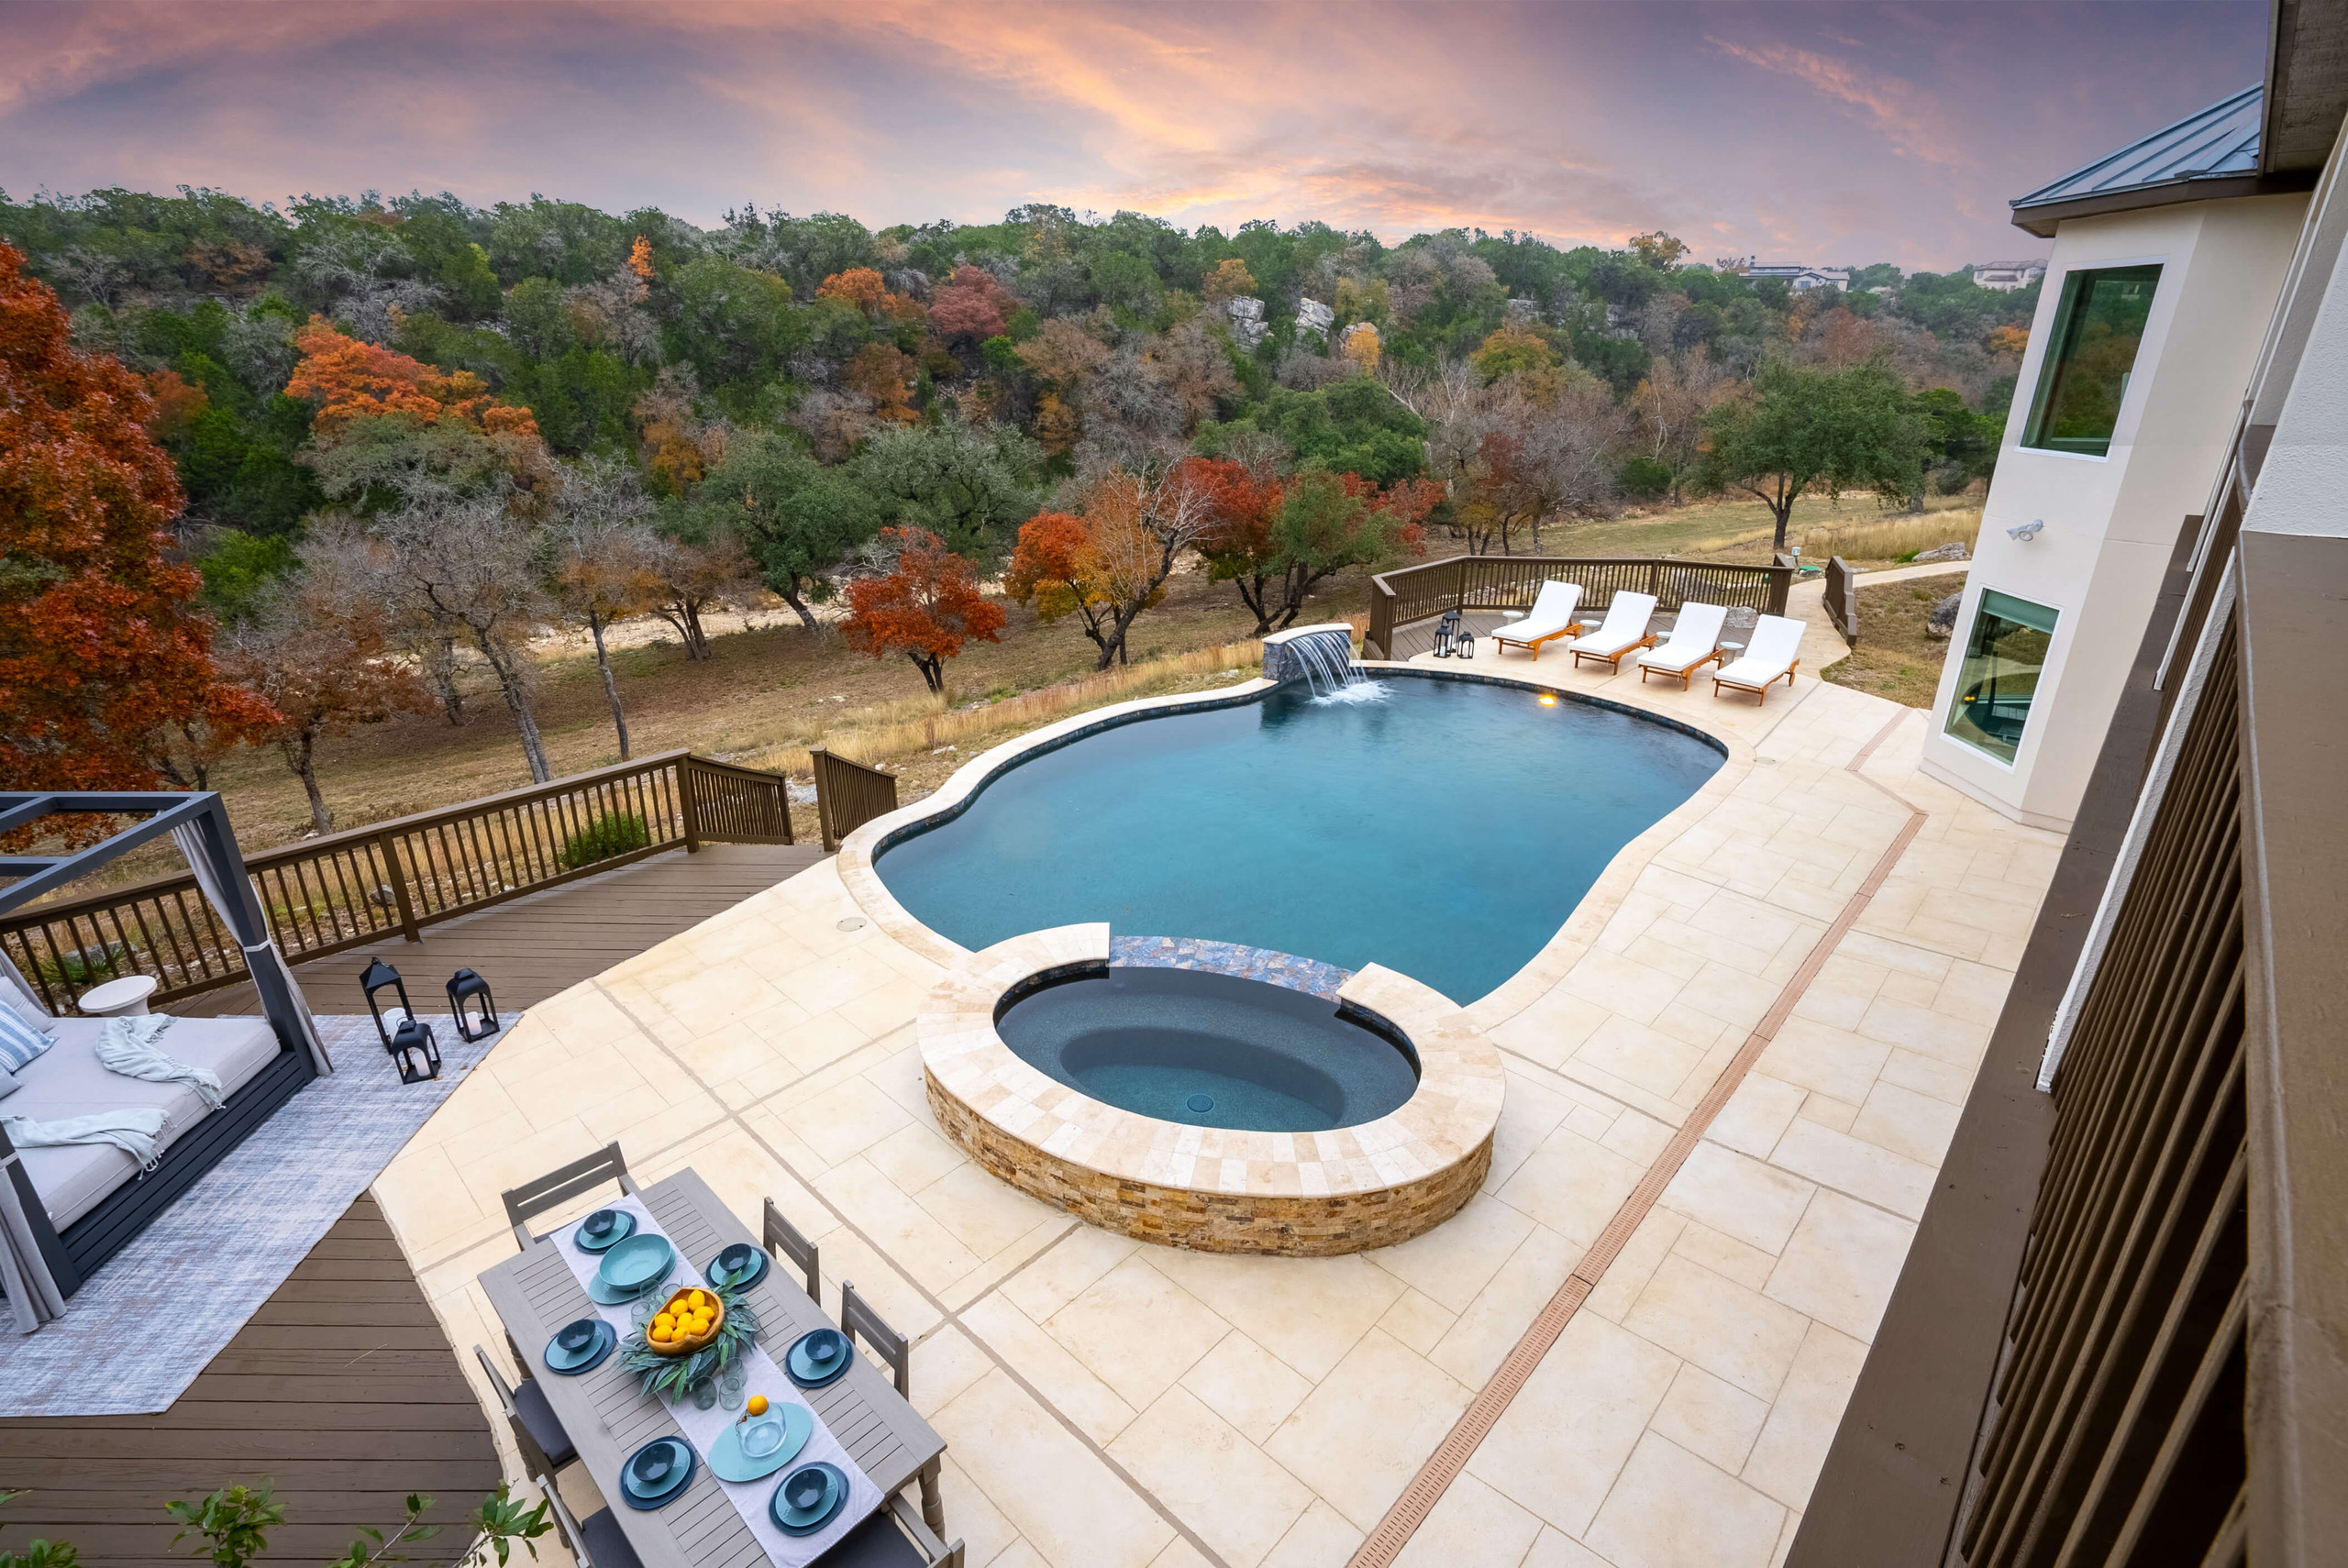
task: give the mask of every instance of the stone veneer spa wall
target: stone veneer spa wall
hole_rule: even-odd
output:
[[[1002,998],[1037,977],[1101,967],[1112,960],[1110,927],[1101,923],[1060,927],[1009,939],[957,962],[933,990],[916,1024],[928,1099],[945,1132],[999,1178],[1095,1225],[1146,1241],[1203,1251],[1324,1256],[1395,1244],[1430,1230],[1461,1208],[1487,1176],[1505,1082],[1498,1051],[1447,998],[1402,975],[1373,965],[1341,980],[1334,997],[1380,1019],[1410,1042],[1419,1065],[1419,1086],[1398,1110],[1360,1125],[1308,1132],[1231,1131],[1143,1117],[1079,1093],[1023,1059],[1002,1042],[993,1021]],[[1215,962],[1180,951],[1147,962]],[[1279,965],[1243,971],[1284,984]],[[1317,991],[1332,972],[1315,964],[1307,977]]]

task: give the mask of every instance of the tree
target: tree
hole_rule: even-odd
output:
[[[183,501],[170,459],[142,427],[154,410],[143,382],[116,360],[85,355],[70,347],[70,323],[53,290],[22,274],[22,254],[0,243],[0,790],[143,790],[184,782],[168,747],[172,737],[202,728],[229,740],[252,734],[279,717],[265,701],[224,680],[213,658],[211,625],[192,605],[202,581],[195,569],[168,561],[169,526]]]
[[[1235,257],[1224,259],[1204,272],[1202,279],[1202,292],[1207,301],[1215,302],[1254,295],[1258,285],[1244,259]]]
[[[1309,469],[1294,477],[1272,522],[1271,543],[1279,574],[1276,627],[1282,630],[1294,624],[1312,589],[1328,577],[1350,567],[1376,568],[1423,551],[1423,520],[1443,497],[1442,488],[1432,480],[1410,479],[1382,489],[1357,476]]]
[[[658,585],[651,602],[652,611],[677,631],[690,661],[708,661],[714,654],[701,617],[740,598],[755,571],[742,542],[730,527],[704,512],[670,512],[663,516],[651,563]]]
[[[941,338],[970,348],[1003,333],[1008,318],[1017,307],[1016,302],[992,274],[968,263],[958,265],[946,283],[937,289],[929,311],[929,326]]]
[[[995,641],[1005,618],[1002,609],[981,596],[968,561],[947,550],[937,536],[918,528],[889,528],[880,532],[881,544],[898,552],[893,569],[885,575],[855,580],[846,588],[850,611],[844,633],[850,645],[879,658],[891,652],[903,652],[918,669],[932,694],[945,692],[943,664],[971,640]]]
[[[1036,510],[1039,491],[1033,478],[1042,457],[1035,443],[1008,425],[980,429],[952,422],[881,432],[869,442],[850,467],[851,477],[872,497],[880,525],[923,529],[939,536],[953,552],[978,562],[1000,560],[1005,537]]]
[[[742,538],[766,585],[787,602],[807,629],[818,625],[808,601],[821,602],[833,593],[832,574],[880,530],[880,510],[875,499],[843,469],[821,467],[780,436],[750,436],[731,444],[725,460],[707,475],[690,503],[708,528],[729,530]]]
[[[1878,362],[1832,371],[1774,361],[1764,365],[1746,395],[1721,404],[1705,420],[1711,443],[1700,471],[1709,487],[1741,489],[1767,503],[1774,517],[1774,548],[1784,549],[1794,502],[1806,492],[1833,497],[1849,489],[1870,489],[1888,501],[1907,499],[1916,489],[1925,454],[1924,431],[1902,384]]]
[[[538,528],[495,494],[464,499],[420,502],[385,514],[364,527],[347,521],[322,525],[309,548],[336,562],[351,580],[370,583],[395,620],[470,643],[490,666],[512,715],[533,780],[543,784],[552,778],[532,702],[538,670],[526,651],[529,637],[545,624],[552,607],[546,591],[546,541]]]
[[[592,456],[564,469],[559,476],[549,525],[551,588],[558,606],[590,629],[599,670],[615,724],[621,760],[630,759],[631,748],[626,716],[606,646],[605,630],[615,621],[637,613],[655,602],[663,585],[659,569],[661,544],[649,525],[654,511],[637,470],[619,458]]]
[[[1007,593],[1048,622],[1071,613],[1079,614],[1098,652],[1096,669],[1127,661],[1128,633],[1138,614],[1164,600],[1166,583],[1180,558],[1198,547],[1214,528],[1213,497],[1194,470],[1192,458],[1163,467],[1132,470],[1113,467],[1086,486],[1080,513],[1045,513],[1024,525],[1004,584]]]
[[[340,335],[324,317],[314,316],[294,340],[302,357],[285,388],[287,394],[316,403],[315,429],[326,438],[356,419],[399,414],[425,425],[452,419],[474,425],[486,434],[536,436],[538,431],[531,411],[496,403],[480,377],[468,370],[447,376],[395,350]]]
[[[363,582],[349,580],[333,558],[276,581],[252,614],[224,635],[224,668],[282,717],[251,736],[255,744],[272,742],[305,790],[317,834],[332,833],[336,823],[318,784],[315,754],[320,738],[346,734],[359,725],[383,723],[398,712],[429,712],[432,697],[414,673],[390,657],[386,613]]]
[[[1725,376],[1711,360],[1703,345],[1698,344],[1677,364],[1666,358],[1656,358],[1628,400],[1636,422],[1634,430],[1647,459],[1662,467],[1668,476],[1663,487],[1671,489],[1676,502],[1684,478],[1695,466],[1704,434],[1703,415],[1731,391]]]

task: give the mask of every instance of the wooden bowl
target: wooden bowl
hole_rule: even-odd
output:
[[[691,1355],[711,1345],[725,1326],[725,1308],[714,1292],[706,1292],[714,1308],[710,1329],[702,1334],[672,1339],[665,1342],[651,1340],[648,1321],[646,1330],[646,1344],[657,1354],[673,1357]],[[692,1287],[685,1287],[673,1292],[658,1310],[669,1311]]]

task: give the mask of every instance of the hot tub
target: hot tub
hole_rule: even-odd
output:
[[[1403,1106],[1418,1086],[1416,1054],[1391,1024],[1350,1004],[1289,986],[1201,968],[1114,963],[1029,981],[1007,995],[996,1009],[996,1031],[1015,1055],[1070,1088],[1135,1114],[1202,1127],[1278,1132],[1316,1132],[1369,1122]]]
[[[1499,1054],[1451,1000],[1412,978],[1373,965],[1358,972],[1229,944],[1112,937],[1105,923],[1039,931],[1002,942],[955,965],[934,990],[916,1026],[928,1099],[945,1132],[996,1176],[1095,1224],[1147,1241],[1208,1251],[1324,1255],[1394,1244],[1434,1227],[1464,1205],[1487,1175],[1503,1088]]]

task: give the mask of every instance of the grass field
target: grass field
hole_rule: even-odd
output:
[[[1922,710],[1932,707],[1948,646],[1947,640],[1927,637],[1923,624],[1933,603],[1963,585],[1963,577],[1954,574],[1860,587],[1857,598],[1860,636],[1850,657],[1827,668],[1825,679]]]
[[[711,659],[693,663],[657,621],[626,627],[615,658],[637,756],[683,746],[806,777],[805,749],[815,743],[902,771],[907,794],[929,790],[976,751],[1064,714],[1136,697],[1224,685],[1256,673],[1253,623],[1232,587],[1185,572],[1134,628],[1131,668],[1095,677],[1092,648],[1071,621],[1047,626],[1013,604],[1000,643],[973,645],[948,666],[948,703],[936,703],[907,660],[858,655],[832,630],[806,631],[782,611],[726,619],[742,628],[714,636]],[[405,717],[321,743],[317,773],[338,827],[350,828],[527,785],[528,778],[511,718],[494,687],[479,673],[469,683],[465,724],[452,728],[437,715]],[[1758,502],[1716,502],[1544,530],[1543,551],[1553,555],[1671,554],[1737,560],[1768,558],[1770,517]],[[599,680],[581,637],[551,637],[539,646],[537,712],[551,763],[559,776],[620,760]],[[1973,535],[1979,505],[1967,498],[1931,498],[1925,518],[1882,514],[1866,496],[1797,505],[1793,535],[1831,536],[1855,563],[1885,564],[1897,553]],[[268,848],[309,835],[311,824],[300,786],[271,748],[236,753],[213,771],[245,845]],[[1342,619],[1367,612],[1367,580],[1355,574],[1328,582],[1307,607],[1306,620]],[[135,856],[126,874],[165,869],[168,856]],[[1437,537],[1429,551],[1438,557],[1458,547]]]

